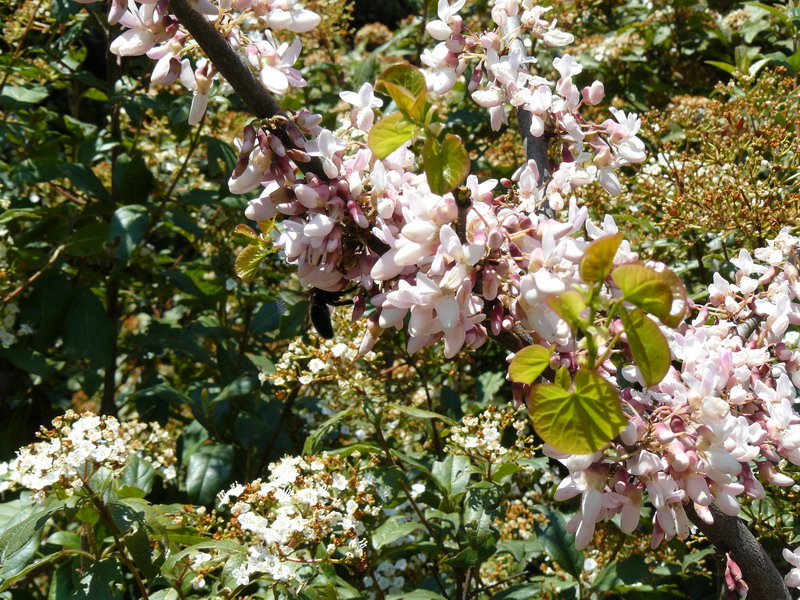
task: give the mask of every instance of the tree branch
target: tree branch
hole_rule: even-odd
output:
[[[516,111],[519,131],[523,144],[526,160],[535,160],[539,173],[539,185],[545,184],[550,178],[550,172],[548,156],[547,138],[545,134],[538,137],[532,135],[530,129],[532,118],[531,113],[519,106]],[[503,36],[509,39],[508,48],[521,50],[522,56],[526,54],[525,46],[519,35],[521,25],[519,17],[508,17],[506,24],[503,27]],[[541,212],[549,219],[555,218],[554,211],[546,204],[541,207]]]
[[[688,517],[719,551],[728,553],[741,569],[743,578],[749,589],[748,600],[792,600],[791,596],[780,573],[765,551],[741,519],[724,514],[714,505],[709,506],[715,522],[710,525],[703,521],[697,514],[691,502],[684,507]]]
[[[228,43],[222,35],[207,18],[190,7],[186,0],[170,0],[170,10],[192,36],[217,70],[233,88],[257,118],[266,120],[282,113],[282,109],[270,93],[266,91],[237,53]],[[297,165],[303,172],[315,174],[324,181],[328,180],[319,157],[312,157],[310,162]],[[282,126],[274,131],[286,148],[296,148]]]

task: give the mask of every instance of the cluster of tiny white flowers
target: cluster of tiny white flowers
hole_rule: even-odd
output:
[[[490,464],[495,464],[515,459],[520,455],[526,453],[525,448],[532,440],[532,436],[524,434],[528,426],[528,420],[526,416],[518,418],[522,410],[511,406],[501,409],[491,405],[488,409],[476,415],[468,415],[462,418],[462,425],[452,427],[448,435],[446,450],[451,453],[468,455]],[[504,446],[501,442],[503,434],[509,426],[514,429],[515,439],[511,449]]]
[[[19,334],[31,333],[32,331],[29,325],[25,324],[19,327],[15,327],[17,316],[19,312],[19,307],[15,302],[10,302],[0,307],[0,346],[4,347],[8,347],[15,343]]]
[[[176,477],[174,465],[176,461],[173,437],[156,423],[141,423],[137,421],[120,422],[112,416],[99,416],[88,411],[80,414],[70,410],[52,421],[53,429],[42,429],[38,434],[41,440],[19,450],[16,457],[8,463],[4,463],[5,480],[0,485],[0,491],[21,487],[32,490],[37,501],[43,501],[49,491],[58,491],[70,495],[82,489],[92,474],[102,467],[110,471],[113,476],[120,475],[128,457],[135,453],[150,462],[167,481]]]
[[[380,516],[382,508],[374,500],[372,479],[342,459],[322,455],[318,457],[288,457],[270,466],[270,476],[265,480],[257,480],[245,485],[236,485],[219,495],[220,507],[230,506],[231,524],[240,537],[250,538],[247,560],[232,573],[238,585],[246,585],[252,577],[265,575],[274,582],[288,582],[299,578],[298,566],[326,561],[350,564],[363,568],[366,563],[367,530],[364,519]],[[317,558],[316,549],[321,543],[326,548],[327,558]]]

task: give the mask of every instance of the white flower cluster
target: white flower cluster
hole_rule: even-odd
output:
[[[374,501],[372,480],[340,458],[324,456],[318,457],[288,457],[270,466],[270,475],[266,481],[260,479],[246,485],[236,485],[220,495],[220,506],[231,504],[232,526],[240,535],[251,539],[247,560],[232,573],[238,584],[245,585],[254,577],[264,575],[276,582],[287,582],[299,578],[297,570],[300,566],[327,561],[364,567],[366,559],[365,548],[367,544],[365,518],[378,516],[382,508]],[[326,548],[327,558],[316,557],[319,544]]]
[[[467,415],[462,420],[462,426],[455,426],[450,429],[447,441],[447,451],[454,454],[466,454],[491,465],[513,459],[524,452],[524,445],[532,439],[523,433],[528,425],[527,415],[517,418],[522,410],[510,406],[503,409],[499,409],[491,405],[488,409],[476,415]],[[512,427],[516,435],[512,449],[503,446],[501,439],[504,432],[508,427]]]
[[[82,489],[92,474],[102,467],[109,470],[114,477],[120,475],[129,456],[135,454],[152,463],[165,479],[169,480],[177,476],[173,465],[176,461],[174,443],[171,435],[156,423],[143,423],[132,421],[120,423],[116,418],[109,416],[99,416],[90,412],[79,414],[70,410],[52,421],[53,429],[44,429],[37,435],[42,439],[18,451],[17,456],[3,467],[7,479],[0,484],[0,491],[20,486],[34,491],[36,500],[42,501],[49,491],[59,491],[70,495]]]
[[[780,469],[787,461],[800,466],[800,415],[794,410],[800,378],[800,352],[791,350],[782,341],[789,327],[800,325],[800,275],[794,264],[799,239],[784,231],[765,247],[755,251],[756,262],[745,249],[732,262],[739,268],[733,283],[716,274],[709,289],[710,303],[700,308],[695,321],[669,333],[672,355],[681,362],[680,370],[673,367],[660,384],[646,389],[625,388],[619,394],[634,416],[617,445],[591,455],[566,455],[551,449],[546,452],[563,463],[571,474],[559,484],[554,498],[562,500],[582,494],[581,509],[568,526],[576,535],[576,546],[583,547],[590,543],[596,523],[619,514],[621,530],[630,533],[637,528],[645,497],[655,507],[652,545],[689,534],[689,522],[683,506],[691,502],[696,513],[707,522],[713,522],[711,504],[727,515],[738,515],[740,495],[763,499],[765,492],[761,482],[786,487],[796,483]],[[625,367],[622,372],[630,382],[638,379],[634,367]]]

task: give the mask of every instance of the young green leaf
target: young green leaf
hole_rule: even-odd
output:
[[[673,293],[670,285],[661,274],[653,269],[639,263],[622,265],[614,269],[612,273],[612,278],[622,291],[624,295],[624,299],[645,311],[663,320],[669,318],[672,307]]]
[[[580,316],[587,307],[583,293],[576,290],[570,290],[558,296],[552,296],[546,299],[546,304],[564,320],[567,322],[574,333],[580,328],[581,320]]]
[[[647,386],[655,385],[661,381],[669,370],[671,359],[670,351],[667,341],[655,322],[639,309],[635,309],[630,312],[623,309],[621,315],[630,350]]]
[[[467,152],[460,138],[452,134],[447,134],[441,144],[433,137],[427,137],[423,150],[423,163],[428,182],[433,193],[442,195],[456,188],[467,176],[470,170],[470,160]]]
[[[539,345],[530,345],[517,352],[509,367],[509,375],[512,381],[520,383],[530,384],[534,382],[549,365],[550,359],[552,355],[552,350]]]
[[[254,243],[243,248],[238,254],[234,264],[234,270],[237,276],[242,279],[245,283],[250,284],[254,280],[259,268],[263,261],[273,250],[268,244]]]
[[[379,159],[383,159],[405,143],[409,141],[417,128],[416,124],[410,121],[401,113],[393,113],[375,123],[369,133],[368,140],[369,146],[372,151]]]
[[[615,255],[624,237],[623,234],[617,234],[605,236],[595,240],[588,245],[579,267],[580,277],[587,283],[599,283],[605,280],[611,269]]]
[[[548,443],[563,452],[574,454],[590,454],[604,447],[625,428],[628,422],[620,407],[618,395],[610,383],[592,371],[582,369],[576,374],[573,389],[566,389],[556,384],[540,384],[533,386],[528,402],[529,411],[534,427],[539,435]]]
[[[390,96],[404,116],[414,122],[421,124],[424,120],[427,89],[424,75],[418,68],[408,65],[394,65],[382,73],[377,82],[376,87],[377,91],[386,93]]]
[[[685,286],[679,277],[669,268],[665,267],[659,274],[670,287],[672,294],[672,301],[670,313],[666,318],[661,318],[662,322],[669,327],[675,328],[684,320],[689,310],[689,305],[687,292]]]

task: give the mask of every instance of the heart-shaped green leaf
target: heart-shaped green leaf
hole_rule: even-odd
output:
[[[530,345],[517,352],[509,366],[509,375],[512,381],[520,383],[530,384],[534,382],[549,365],[552,350],[539,345]]]
[[[417,127],[414,123],[410,121],[401,113],[393,113],[374,124],[370,131],[368,139],[369,146],[372,151],[379,159],[383,159],[405,143],[409,141],[414,133]]]
[[[669,327],[675,328],[684,320],[689,310],[689,305],[687,292],[685,286],[681,280],[670,268],[665,267],[658,273],[670,287],[672,294],[672,303],[669,316],[661,319],[663,323]]]
[[[403,114],[410,120],[421,124],[425,116],[425,111],[427,88],[424,75],[418,68],[408,65],[394,65],[382,73],[377,82],[376,89],[389,95]]]
[[[621,315],[628,343],[635,362],[648,386],[655,385],[661,381],[669,370],[671,359],[670,349],[667,341],[655,322],[639,309],[635,309],[629,312],[623,309]]]
[[[470,170],[470,160],[467,152],[460,138],[452,134],[447,134],[441,144],[433,137],[428,137],[423,148],[423,164],[430,188],[433,193],[442,195],[454,189],[466,178]]]
[[[657,317],[662,320],[669,318],[672,307],[673,293],[670,285],[660,273],[640,263],[622,265],[614,269],[612,273],[612,278],[622,291],[624,295],[624,299],[640,308],[644,311]]]
[[[623,234],[615,234],[602,237],[591,242],[587,247],[584,255],[580,263],[579,269],[580,275],[584,282],[589,283],[598,283],[604,281],[608,275],[611,269],[615,255],[624,237]]]
[[[533,386],[528,402],[529,412],[535,429],[542,439],[560,451],[575,454],[590,454],[604,447],[627,426],[628,421],[621,409],[618,394],[610,383],[592,371],[582,369],[577,372],[572,389],[566,389],[556,384],[540,384]]]
[[[588,307],[583,294],[576,290],[571,290],[557,296],[552,296],[546,299],[546,304],[564,320],[568,323],[574,333],[579,329],[582,321],[580,314]]]

